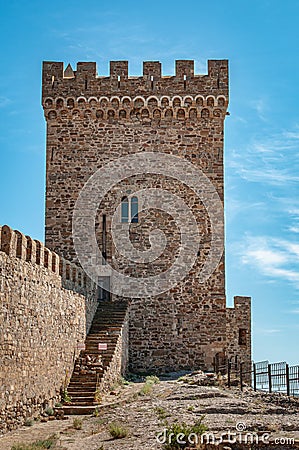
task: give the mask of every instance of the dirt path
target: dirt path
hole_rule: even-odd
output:
[[[286,444],[279,448],[286,450],[293,447],[287,443],[287,439],[293,438],[299,440],[299,401],[291,401],[283,395],[271,395],[256,393],[249,389],[242,393],[236,388],[230,390],[221,387],[197,385],[196,376],[187,378],[184,382],[175,380],[163,381],[157,384],[152,384],[148,392],[144,392],[144,384],[136,383],[131,383],[127,386],[119,387],[117,391],[105,398],[104,404],[99,408],[97,416],[73,416],[66,420],[60,421],[56,420],[45,423],[37,423],[30,427],[23,427],[7,434],[0,438],[0,450],[11,450],[12,445],[18,443],[29,443],[41,439],[45,439],[54,433],[58,438],[55,446],[50,448],[57,450],[148,450],[161,449],[162,445],[157,442],[156,437],[157,433],[162,433],[165,428],[165,421],[193,424],[203,416],[203,422],[214,436],[219,436],[223,433],[245,431],[252,434],[256,433],[269,435],[269,439],[277,439]],[[126,437],[119,439],[112,439],[109,430],[109,425],[116,422],[126,429],[128,433]],[[75,418],[78,422],[80,429],[75,429],[73,425]]]

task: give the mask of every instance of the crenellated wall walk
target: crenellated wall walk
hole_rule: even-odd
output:
[[[23,423],[25,418],[39,412],[48,405],[54,405],[59,398],[60,389],[66,377],[71,375],[75,359],[78,354],[78,344],[84,342],[97,306],[95,286],[78,267],[66,261],[47,249],[43,244],[5,225],[0,228],[0,369],[0,432],[12,429]]]

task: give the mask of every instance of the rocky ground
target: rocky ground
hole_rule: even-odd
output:
[[[215,376],[199,373],[174,379],[170,378],[161,380],[151,379],[146,382],[132,382],[118,386],[104,398],[101,405],[94,416],[70,416],[65,420],[55,420],[51,418],[46,422],[35,421],[31,427],[24,427],[0,437],[0,450],[28,450],[48,448],[59,450],[150,450],[166,448],[155,439],[158,432],[162,442],[164,436],[163,431],[176,421],[179,426],[184,422],[191,425],[201,420],[214,438],[219,440],[221,435],[226,442],[215,448],[224,449],[263,448],[275,448],[284,449],[299,448],[299,400],[291,399],[281,394],[271,394],[257,393],[246,387],[242,393],[237,387],[229,389],[217,381]],[[259,436],[260,442],[264,441],[266,445],[262,447],[252,446],[243,446],[237,443],[245,439],[246,431],[249,441]],[[45,440],[51,436],[50,440],[42,446],[28,446],[34,442]],[[114,434],[127,436],[117,438],[111,437],[111,424],[115,425]],[[294,446],[289,439],[295,439]],[[280,446],[274,446],[275,440]],[[199,448],[214,448],[209,446]]]

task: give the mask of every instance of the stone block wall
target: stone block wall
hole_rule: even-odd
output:
[[[74,265],[68,263],[44,247],[41,243],[6,226],[0,228],[0,409],[0,431],[9,430],[23,423],[25,418],[33,415],[47,405],[51,405],[59,400],[60,389],[66,377],[70,376],[73,369],[74,359],[78,354],[77,344],[84,341],[96,308],[95,286],[85,278],[83,272]]]
[[[45,62],[43,66],[43,82],[42,99],[47,127],[46,246],[68,259],[77,262],[72,236],[72,216],[76,200],[85,183],[96,170],[120,157],[147,151],[175,155],[190,162],[210,179],[223,203],[223,126],[228,104],[228,62],[224,60],[208,61],[208,75],[194,75],[194,61],[176,61],[176,72],[174,76],[162,76],[161,64],[157,62],[144,62],[142,76],[129,78],[127,61],[111,61],[109,77],[97,76],[95,63],[78,63],[76,72],[69,65],[65,70],[61,62]],[[162,256],[146,267],[124,258],[115,248],[109,227],[116,208],[120,203],[123,195],[130,195],[138,189],[163,188],[182,198],[196,219],[201,238],[197,260],[189,275],[170,290],[158,296],[137,299],[132,297],[129,324],[129,368],[134,371],[166,371],[200,367],[211,370],[215,353],[224,351],[226,336],[226,313],[224,257],[207,282],[200,283],[200,272],[211,247],[211,228],[207,211],[192,189],[172,178],[151,174],[135,175],[113,187],[100,205],[96,222],[98,244],[101,249],[103,216],[107,226],[105,243],[108,263],[117,271],[137,277],[144,277],[163,272],[171,266],[179,251],[180,233],[169,214],[155,210],[140,211],[138,224],[130,224],[130,237],[134,247],[141,251],[149,249],[148,235],[155,228],[161,229],[167,238],[167,245]],[[223,211],[219,209],[217,223],[223,223]]]
[[[227,308],[226,323],[226,338],[227,342],[226,347],[226,351],[228,358],[233,358],[233,362],[236,356],[239,362],[245,362],[247,366],[251,363],[251,298],[243,296],[234,296],[234,308]]]
[[[128,61],[111,61],[109,77],[99,76],[95,62],[79,62],[75,71],[70,65],[64,70],[63,62],[43,62],[42,101],[47,127],[46,224],[46,246],[74,263],[78,263],[72,236],[72,221],[75,202],[88,179],[99,169],[121,157],[146,152],[154,152],[174,155],[190,163],[209,178],[223,204],[224,197],[223,160],[224,122],[229,101],[228,60],[208,60],[208,74],[195,75],[193,61],[178,60],[175,65],[175,76],[162,76],[161,63],[157,61],[143,62],[143,76],[128,76]],[[129,370],[134,371],[163,371],[195,368],[212,369],[215,355],[225,353],[227,346],[227,318],[225,288],[225,265],[223,256],[214,272],[205,283],[200,283],[200,273],[211,249],[211,223],[204,204],[187,185],[168,176],[145,172],[134,174],[111,188],[99,206],[95,224],[98,247],[103,250],[103,241],[108,263],[119,272],[134,278],[150,276],[166,272],[180,251],[180,232],[171,215],[156,208],[140,211],[138,222],[129,224],[130,241],[139,252],[150,249],[149,233],[157,228],[162,231],[168,242],[162,255],[150,264],[139,264],[125,257],[112,240],[111,221],[124,195],[129,198],[140,189],[164,189],[183,199],[196,221],[201,239],[196,261],[190,273],[174,287],[160,295],[143,298],[131,298],[129,325]],[[223,209],[217,210],[217,224],[224,224]],[[224,227],[219,234],[219,241],[224,240]],[[121,233],[123,225],[119,217],[118,227]]]

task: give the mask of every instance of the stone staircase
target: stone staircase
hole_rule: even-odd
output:
[[[127,328],[127,317],[128,305],[124,302],[100,302],[97,309],[89,332],[85,341],[85,350],[81,350],[80,354],[75,362],[75,366],[67,390],[68,393],[71,398],[71,402],[64,405],[63,408],[65,414],[92,414],[99,403],[96,393],[104,391],[120,377],[125,363],[124,358],[124,354],[126,350]],[[99,350],[98,345],[99,344],[107,344],[107,350]]]

